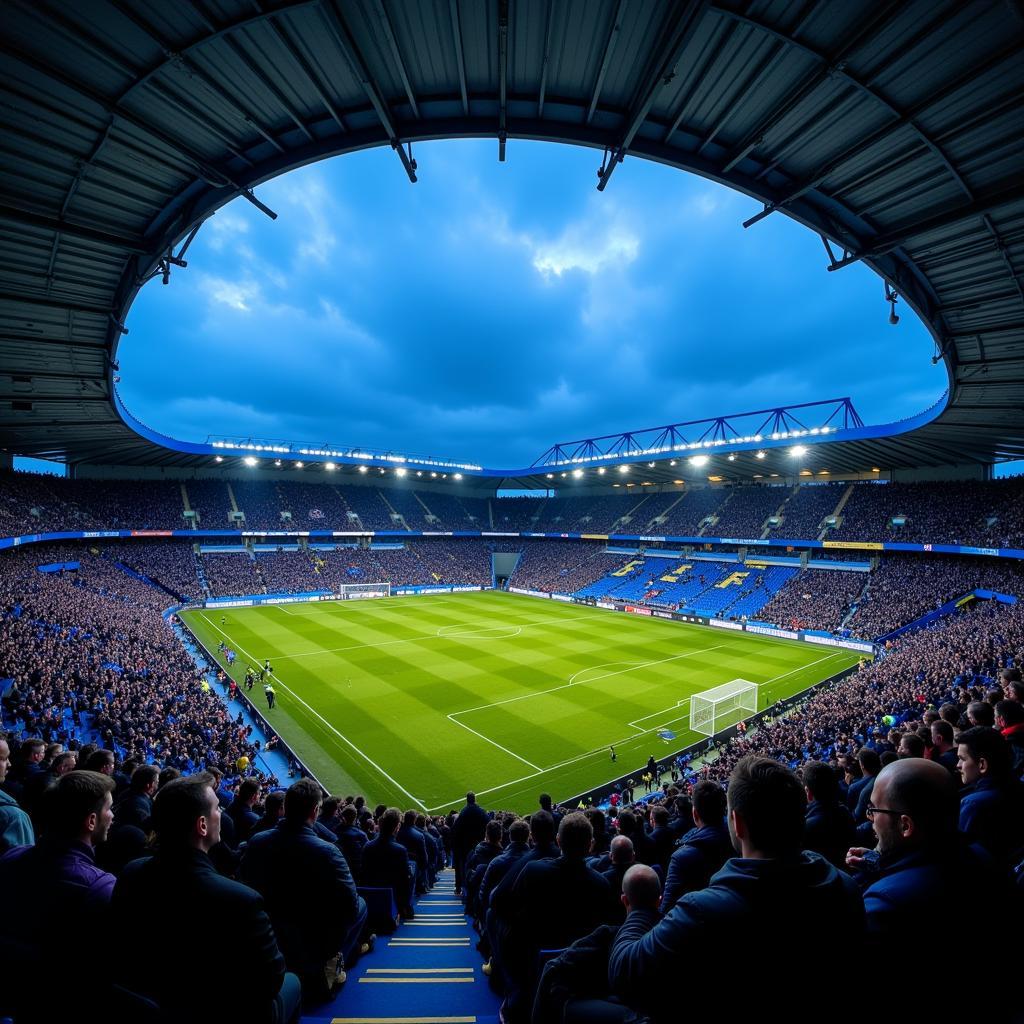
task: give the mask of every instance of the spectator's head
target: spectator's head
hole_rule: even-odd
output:
[[[874,783],[868,815],[878,840],[878,853],[896,858],[924,846],[943,846],[954,839],[958,822],[958,796],[952,774],[938,763],[920,758],[909,758],[897,761],[883,769]]]
[[[93,752],[83,766],[84,770],[89,771],[98,772],[108,775],[113,775],[115,767],[115,756],[113,752],[105,749],[98,749]]]
[[[513,821],[509,829],[510,843],[527,844],[530,833],[530,825],[528,821],[520,818]]]
[[[565,816],[559,824],[558,833],[558,843],[563,857],[568,860],[583,859],[590,851],[593,838],[593,829],[585,814],[578,812],[574,812]]]
[[[415,824],[417,815],[415,810],[407,810],[403,815],[403,820],[402,824],[404,828],[410,828],[415,827]]]
[[[467,805],[472,805],[476,803],[476,795],[474,791],[469,791],[466,795],[466,799]]]
[[[1022,681],[1022,674],[1019,668],[1004,667],[999,674],[999,682],[1004,694],[1005,699],[1016,699],[1012,691],[1011,684]]]
[[[501,821],[497,819],[488,820],[485,830],[485,841],[490,844],[496,846],[500,846],[503,834],[503,827]]]
[[[286,793],[281,790],[275,790],[266,795],[264,801],[264,810],[263,815],[265,819],[275,821],[284,816],[285,799]]]
[[[221,812],[211,776],[202,772],[193,775],[174,779],[160,788],[154,801],[152,822],[162,848],[190,847],[207,852],[220,841]]]
[[[872,777],[877,776],[881,769],[880,757],[877,751],[868,747],[863,747],[858,750],[856,757],[864,775]]]
[[[550,813],[552,809],[552,801],[550,795],[546,793],[541,793],[539,797],[539,805],[541,809]]]
[[[256,802],[260,791],[260,784],[256,779],[246,778],[240,783],[237,795],[237,801],[243,806],[251,808]]]
[[[939,710],[940,718],[948,723],[955,728],[958,724],[960,720],[960,709],[958,705],[951,703],[944,703]]]
[[[968,705],[967,712],[968,720],[972,727],[982,726],[986,727],[990,727],[994,726],[994,709],[992,704],[982,701],[973,701]]]
[[[1013,680],[1007,686],[1004,691],[1008,699],[1014,700],[1019,703],[1024,703],[1024,682],[1017,680]]]
[[[77,753],[74,751],[64,751],[56,756],[51,765],[51,771],[54,777],[58,778],[74,770],[77,764]]]
[[[932,743],[934,748],[943,754],[954,747],[954,728],[948,721],[941,719],[932,723],[931,728]]]
[[[897,753],[900,758],[920,758],[924,757],[925,751],[925,744],[919,735],[915,732],[908,732],[902,736]]]
[[[983,778],[998,783],[1002,783],[1010,779],[1012,772],[1012,752],[1006,739],[994,728],[977,727],[962,731],[958,738],[958,759],[960,772],[964,785],[971,785]]]
[[[322,818],[329,820],[333,819],[339,816],[342,798],[338,796],[329,796],[323,802],[321,810],[321,814]]]
[[[158,791],[171,782],[181,777],[181,772],[177,769],[169,766],[161,769],[159,779]],[[216,788],[211,775],[211,784]]]
[[[812,761],[805,764],[801,772],[801,777],[808,801],[814,801],[830,804],[835,803],[839,797],[838,777],[831,767],[819,761]]]
[[[637,864],[627,870],[623,878],[621,899],[628,912],[634,909],[655,910],[659,907],[661,896],[661,884],[657,873],[647,865]]]
[[[358,812],[354,805],[350,803],[345,805],[341,813],[341,818],[343,823],[346,828],[353,827],[357,818]]]
[[[618,831],[624,835],[631,836],[637,830],[637,819],[635,814],[627,808],[619,811],[617,818]]]
[[[728,793],[729,828],[734,847],[741,856],[777,858],[795,855],[799,852],[803,831],[806,800],[802,785],[793,771],[771,759],[749,755],[738,761],[730,779]]]
[[[145,795],[151,797],[155,795],[159,781],[159,770],[156,766],[145,764],[136,768],[131,775],[130,788],[133,793]]]
[[[892,750],[885,750],[880,756],[879,760],[881,768],[884,768],[894,763],[900,759],[898,754]]]
[[[1003,690],[1001,686],[993,686],[985,690],[985,702],[993,706],[1001,699],[1003,698]]]
[[[662,805],[655,805],[650,812],[650,821],[654,827],[664,827],[669,824],[670,816],[668,809]]]
[[[7,739],[0,733],[0,785],[5,781],[11,763],[10,748]]]
[[[401,811],[397,808],[387,808],[381,815],[378,822],[378,827],[380,835],[386,838],[394,836],[397,831],[402,818]]]
[[[19,749],[19,759],[23,764],[38,765],[44,760],[46,746],[45,741],[40,738],[33,737],[23,741]]]
[[[300,779],[291,785],[285,793],[284,804],[284,814],[286,822],[292,825],[312,824],[317,819],[323,800],[322,792],[319,785],[311,779]]]
[[[705,780],[700,782],[694,787],[692,797],[692,814],[695,825],[717,825],[722,823],[726,815],[727,805],[726,794],[720,785],[711,781]]]
[[[548,812],[542,810],[534,813],[530,818],[530,833],[535,846],[550,845],[555,839],[556,830],[553,815]]]
[[[1024,723],[1024,706],[1015,700],[1001,700],[995,706],[995,724],[998,729],[1004,730]]]
[[[108,775],[92,771],[73,771],[58,779],[44,794],[42,808],[43,830],[46,837],[64,841],[77,841],[90,846],[96,846],[105,841],[113,819],[112,811],[114,782]]]
[[[613,838],[610,845],[609,856],[613,865],[619,866],[632,864],[635,859],[635,850],[631,839],[625,836],[620,835]]]

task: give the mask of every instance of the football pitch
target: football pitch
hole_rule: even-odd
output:
[[[240,685],[248,668],[271,660],[278,706],[267,713],[260,686],[250,694],[280,735],[334,794],[365,793],[368,801],[437,812],[462,804],[467,788],[475,789],[485,807],[534,810],[539,792],[548,790],[556,801],[602,785],[643,766],[651,754],[659,760],[701,738],[688,729],[690,696],[737,678],[759,683],[759,710],[858,662],[856,652],[495,592],[185,611],[181,617],[213,654],[222,639],[238,656],[230,672]],[[607,748],[614,743],[619,760],[612,765]]]

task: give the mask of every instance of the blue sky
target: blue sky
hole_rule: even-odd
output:
[[[595,191],[598,152],[549,144],[510,142],[506,165],[496,162],[496,142],[437,142],[416,147],[420,181],[410,185],[392,151],[375,150],[322,162],[269,182],[256,191],[280,216],[273,222],[239,199],[208,220],[167,288],[151,282],[135,302],[119,352],[122,397],[134,414],[155,429],[193,441],[214,433],[353,445],[451,457],[508,467],[527,465],[553,442],[700,417],[849,394],[868,423],[901,418],[930,406],[946,386],[944,368],[930,365],[931,337],[906,307],[898,327],[888,325],[881,280],[859,264],[829,275],[818,236],[777,214],[745,232],[740,223],[758,208],[754,201],[702,179],[637,159],[626,159],[603,194]]]

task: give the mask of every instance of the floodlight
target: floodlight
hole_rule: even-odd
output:
[[[423,475],[423,471],[417,471],[417,477],[422,477]]]
[[[275,462],[275,466],[279,468],[282,464],[282,463],[280,459],[276,459]]]
[[[756,454],[756,458],[760,459],[764,459],[766,457],[766,453],[763,451],[758,451]]]
[[[729,462],[735,461],[737,455],[733,454],[729,454],[727,458]]]
[[[454,479],[457,480],[462,480],[462,474],[460,473],[455,473],[454,475]],[[399,470],[400,474],[401,476],[401,470],[400,472]]]
[[[598,475],[604,475],[606,470],[605,471],[605,467],[602,466],[597,469]]]
[[[554,474],[552,473],[547,473],[546,476],[547,479],[552,479],[554,478]]]
[[[254,457],[250,456],[246,456],[243,460],[245,465],[250,467],[254,467],[258,464],[258,460]]]
[[[368,472],[368,468],[364,465],[360,465],[358,468],[359,473],[364,474]]]
[[[617,468],[620,474],[625,474],[629,472],[629,465],[621,465]]]
[[[437,474],[438,475],[436,471],[432,471],[431,474],[431,478],[437,478]]]
[[[223,457],[219,455],[218,455],[216,456],[215,457],[215,462],[220,463],[223,461]]]
[[[692,466],[699,468],[707,465],[709,458],[704,455],[693,456],[689,461]]]
[[[578,479],[583,476],[583,469],[574,469],[573,472],[573,477]]]
[[[791,455],[798,458],[804,456],[807,452],[807,448],[802,445],[795,445],[791,450]]]
[[[398,477],[405,477],[407,472],[406,468],[400,467],[396,468],[395,472]]]
[[[335,463],[329,461],[325,463],[325,470],[332,471],[336,469]]]
[[[295,468],[300,469],[304,468],[304,463],[301,461],[296,461],[295,464]]]

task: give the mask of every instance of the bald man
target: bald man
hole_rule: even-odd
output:
[[[958,835],[959,802],[956,784],[948,770],[937,762],[916,758],[897,761],[884,768],[876,778],[867,812],[877,838],[877,863],[872,863],[871,852],[861,846],[849,850],[846,860],[864,891],[868,933],[880,956],[897,958],[901,964],[916,960],[905,976],[916,976],[913,971],[935,966],[936,945],[922,939],[908,943],[908,936],[919,935],[922,923],[933,920],[942,908],[953,908],[958,935],[991,936],[998,931],[998,916],[1008,897],[1001,894],[1002,885],[986,857],[963,844]]]

